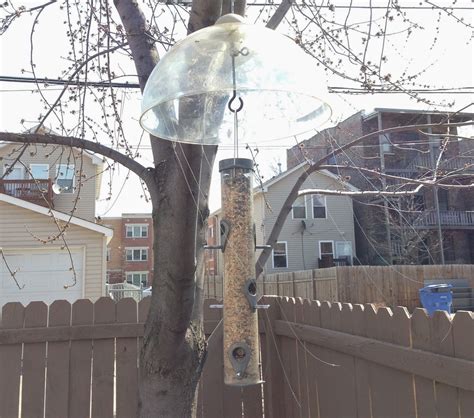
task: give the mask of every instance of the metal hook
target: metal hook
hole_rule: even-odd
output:
[[[243,107],[243,101],[241,97],[237,97],[236,89],[235,91],[234,89],[233,94],[228,104],[228,107],[231,112],[236,113],[237,113],[241,111]],[[234,103],[237,98],[239,102],[239,106],[238,107],[234,109],[233,107],[233,103]]]

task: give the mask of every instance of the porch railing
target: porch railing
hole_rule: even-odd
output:
[[[439,218],[439,222],[441,226],[474,227],[474,211],[440,211]],[[421,214],[417,216],[413,223],[414,226],[425,227],[434,227],[438,225],[438,217],[436,211],[426,211]]]
[[[14,180],[4,179],[0,181],[0,193],[6,194],[16,198],[28,201],[46,207],[50,206],[53,207],[52,179],[40,179],[36,180],[32,179],[24,180]]]

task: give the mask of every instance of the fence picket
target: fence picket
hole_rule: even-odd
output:
[[[413,375],[393,370],[392,376],[394,389],[396,398],[396,417],[416,418],[414,385]],[[390,327],[392,331],[392,343],[410,348],[411,342],[410,316],[406,307],[397,307],[394,311]]]
[[[113,408],[114,370],[114,363],[115,359],[114,346],[114,338],[94,340],[93,345],[92,395],[92,418],[113,418]],[[111,298],[103,297],[94,303],[94,324],[110,324],[115,322],[115,303]]]
[[[262,357],[263,378],[266,382],[263,387],[264,391],[264,399],[265,417],[283,418],[287,416],[284,401],[284,386],[286,383],[281,356],[281,339],[275,335],[274,328],[274,321],[281,318],[280,304],[277,298],[268,296],[262,299],[262,304],[270,304],[269,309],[260,311],[259,315],[263,315],[265,327],[265,350]]]
[[[19,409],[19,395],[21,368],[22,344],[13,344],[9,345],[0,345],[0,417],[17,417]],[[2,318],[0,324],[0,331],[3,329],[16,329],[23,328],[24,316],[24,307],[19,303],[8,303],[2,307]]]
[[[44,409],[44,394],[45,376],[44,371],[46,359],[46,342],[32,343],[24,344],[23,353],[23,372],[21,412],[23,418],[35,418],[43,415]],[[47,314],[48,308],[46,304],[42,302],[32,302],[25,308],[25,317],[24,328],[46,327],[47,323]]]
[[[458,311],[456,314],[452,323],[453,329],[454,350],[456,358],[462,358],[468,360],[474,360],[474,312]],[[459,391],[459,406],[460,418],[468,418],[472,417],[472,411],[474,411],[474,392],[461,389]]]
[[[299,383],[300,402],[301,406],[300,411],[300,417],[309,417],[309,407],[308,384],[307,364],[306,355],[306,343],[302,341],[297,341],[297,367]],[[294,322],[299,324],[304,323],[303,301],[300,297],[295,300],[295,312],[294,316],[295,318]]]
[[[307,416],[314,418],[319,418],[319,406],[318,387],[319,377],[317,371],[318,354],[317,349],[314,345],[307,343],[305,344],[306,350],[306,356],[307,384],[308,402],[309,412]],[[320,302],[315,300],[311,301],[305,300],[303,303],[303,320],[305,324],[315,326],[320,326],[320,318],[319,316]]]
[[[415,382],[416,398],[417,414],[418,418],[429,418],[436,417],[436,404],[434,388],[434,382],[426,378],[418,376],[415,376],[414,380]],[[411,318],[412,336],[412,344],[413,348],[429,351],[431,346],[431,342],[430,319],[423,308],[416,308]]]
[[[293,418],[300,417],[301,400],[299,384],[297,355],[298,345],[298,340],[294,338],[280,337],[281,341],[281,357],[285,371],[286,378],[285,387],[285,400],[287,416]],[[295,298],[283,298],[280,302],[281,315],[283,320],[290,322],[295,322]]]
[[[224,416],[223,405],[223,325],[221,322],[215,329],[208,341],[208,348],[207,359],[201,376],[202,386],[204,390],[201,395],[203,407],[203,416],[207,418],[219,418]]]
[[[58,342],[48,342],[48,349],[47,371],[46,384],[46,393],[45,416],[47,418],[65,417],[68,413],[69,377],[69,341],[60,341]],[[65,300],[58,300],[53,302],[49,308],[49,318],[48,327],[65,326],[70,325],[71,317],[71,304]]]
[[[357,417],[371,417],[371,399],[369,373],[369,362],[363,359],[356,358],[355,361],[354,371],[355,377],[355,392],[357,409]],[[359,336],[366,337],[367,335],[364,306],[360,304],[354,304],[352,312],[352,333]]]
[[[69,410],[68,417],[73,418],[82,418],[90,415],[90,408],[91,370],[92,348],[92,340],[80,340],[71,342],[70,353],[69,396]],[[72,325],[85,325],[93,323],[93,304],[88,300],[78,300],[72,306],[72,317],[71,321]]]
[[[454,357],[454,349],[451,318],[449,314],[444,311],[436,311],[430,321],[431,329],[431,340],[432,346],[430,351],[452,357]],[[458,418],[458,389],[452,386],[437,382],[435,383],[436,399],[436,407],[439,417],[448,418]]]
[[[117,418],[125,418],[137,416],[138,410],[138,370],[137,366],[138,346],[138,342],[137,338],[116,338],[116,414]],[[116,306],[116,319],[117,323],[137,323],[137,305],[134,299],[129,298],[119,300]]]

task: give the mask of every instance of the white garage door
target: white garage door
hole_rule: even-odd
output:
[[[83,248],[70,249],[77,278],[77,282],[75,286],[65,289],[64,286],[73,283],[73,272],[71,268],[71,260],[68,250],[57,249],[45,249],[11,250],[4,249],[5,258],[8,264],[0,256],[0,307],[9,302],[22,302],[25,306],[32,301],[43,301],[48,304],[58,299],[65,299],[71,302],[83,297]],[[15,277],[22,289],[18,288],[10,274],[8,268],[15,272]]]

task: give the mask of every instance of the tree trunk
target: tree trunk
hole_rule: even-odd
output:
[[[206,355],[206,345],[202,319],[202,306],[194,306],[200,287],[196,285],[200,278],[196,274],[196,267],[202,263],[205,227],[208,215],[207,200],[216,147],[201,147],[178,144],[175,149],[170,142],[171,153],[155,169],[155,186],[150,190],[153,206],[154,240],[154,276],[152,300],[146,326],[140,366],[140,417],[193,417],[194,397]]]

